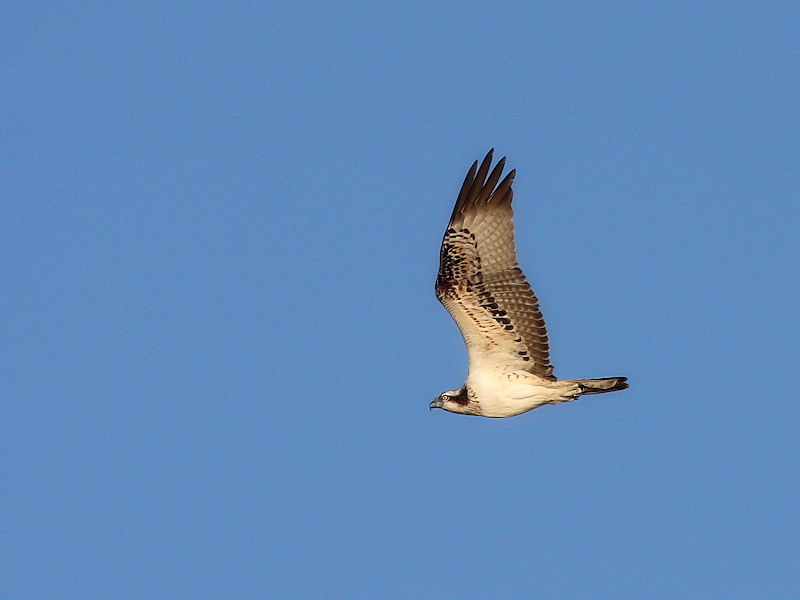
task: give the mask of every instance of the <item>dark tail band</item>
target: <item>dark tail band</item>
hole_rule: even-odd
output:
[[[574,380],[582,387],[582,394],[593,394],[610,392],[629,388],[626,377],[610,377],[612,378],[588,379],[584,379]]]

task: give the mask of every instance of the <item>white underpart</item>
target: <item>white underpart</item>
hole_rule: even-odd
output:
[[[525,371],[506,371],[499,369],[471,369],[466,382],[473,392],[479,403],[482,415],[489,417],[508,417],[523,413],[544,404],[569,401],[580,395],[580,385],[569,381],[547,381]]]

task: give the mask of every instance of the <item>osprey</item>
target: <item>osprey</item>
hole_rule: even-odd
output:
[[[506,160],[502,158],[489,175],[493,153],[491,149],[478,169],[477,160],[470,168],[459,193],[440,251],[440,266],[435,287],[437,297],[454,319],[462,334],[468,351],[469,371],[465,384],[459,389],[442,393],[429,406],[451,412],[489,417],[511,417],[543,405],[572,401],[582,395],[610,392],[627,388],[627,377],[559,380],[553,374],[545,325],[537,299],[517,264],[513,227],[512,196],[513,169],[498,185]]]

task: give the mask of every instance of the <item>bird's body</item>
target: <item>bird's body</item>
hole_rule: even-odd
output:
[[[492,156],[491,150],[478,169],[477,160],[471,168],[462,187],[442,243],[436,287],[437,297],[454,318],[465,340],[469,357],[469,373],[464,387],[440,395],[430,406],[457,413],[493,417],[505,417],[517,415],[542,405],[571,401],[583,394],[599,393],[628,388],[625,377],[599,379],[557,380],[550,365],[548,338],[538,302],[517,263],[514,238],[511,186],[515,172],[511,172],[497,185],[506,159],[501,160],[489,175]]]

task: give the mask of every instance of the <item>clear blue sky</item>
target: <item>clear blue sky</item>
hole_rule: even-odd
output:
[[[426,2],[376,6],[366,3],[93,4],[70,8],[38,3],[4,3],[1,12],[0,395],[0,598],[678,598],[797,598],[800,593],[800,394],[798,390],[800,263],[800,14],[795,3],[555,3],[542,6]],[[456,327],[433,295],[440,240],[465,171],[492,146],[516,170],[515,205],[519,257],[547,319],[556,374],[562,378],[627,375],[632,388],[500,421],[427,410],[436,394],[463,384],[467,356]]]

